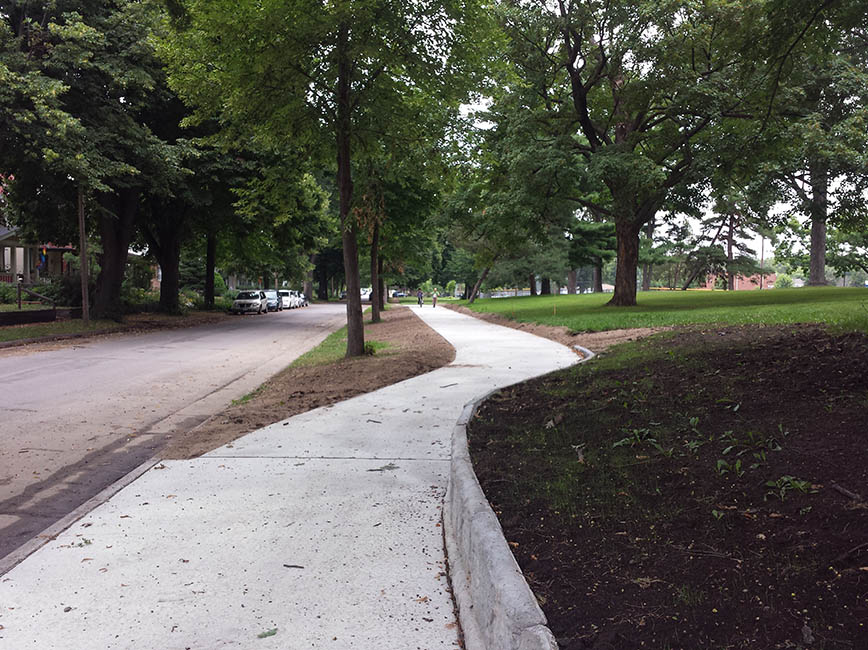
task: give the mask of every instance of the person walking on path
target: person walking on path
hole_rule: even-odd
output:
[[[433,307],[436,308],[438,293],[436,289],[432,292],[432,297]]]
[[[421,289],[420,288],[417,292],[418,305],[421,307],[423,304],[423,293]]]

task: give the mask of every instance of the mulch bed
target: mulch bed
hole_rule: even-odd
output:
[[[474,465],[485,492],[501,520],[507,539],[564,650],[655,648],[868,649],[868,337],[862,334],[834,334],[818,326],[688,328],[635,343],[640,351],[626,364],[616,362],[618,349],[606,357],[505,390],[484,404],[468,430]]]

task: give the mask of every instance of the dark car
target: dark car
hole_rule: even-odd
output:
[[[394,291],[392,295],[395,298],[399,298],[407,296],[406,292],[400,291]]]
[[[283,310],[282,301],[277,291],[277,290],[264,290],[267,302],[267,307],[268,311],[279,311]]]

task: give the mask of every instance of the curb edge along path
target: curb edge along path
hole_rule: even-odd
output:
[[[450,473],[452,433],[466,403],[501,387],[574,364],[579,357],[561,344],[443,309],[413,309],[456,348],[455,362],[430,373],[271,425],[199,458],[186,461],[165,461],[148,471],[9,572],[0,582],[0,645],[18,648],[303,648],[454,648],[460,643],[447,577],[441,511]]]

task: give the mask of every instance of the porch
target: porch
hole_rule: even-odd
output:
[[[20,281],[25,285],[37,284],[42,276],[55,276],[64,274],[68,272],[68,265],[63,259],[63,253],[75,250],[70,247],[57,246],[52,244],[37,245],[24,242],[19,238],[16,229],[0,225],[0,283],[15,284]]]

